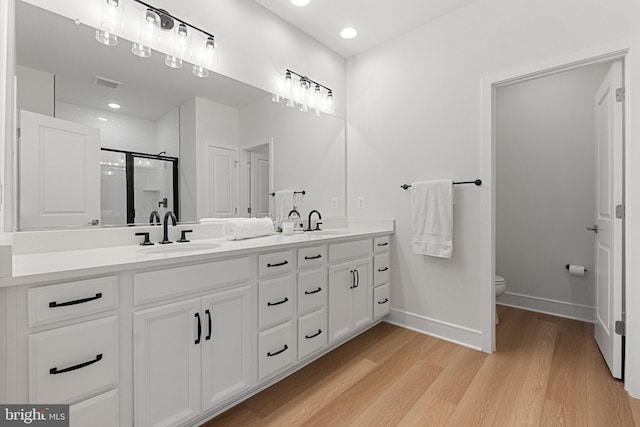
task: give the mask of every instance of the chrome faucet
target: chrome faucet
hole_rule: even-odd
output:
[[[309,214],[308,221],[308,227],[303,231],[320,231],[320,229],[319,225],[323,223],[319,222],[322,218],[320,212],[316,210],[312,210]],[[312,217],[313,213],[316,213],[318,217],[318,222],[317,220],[316,225],[315,229],[311,229],[312,221]]]
[[[161,224],[160,217],[158,211],[154,210],[153,210],[150,215],[149,219],[150,225],[159,225]]]
[[[164,217],[163,232],[164,232],[163,236],[163,240],[158,243],[163,244],[170,244],[173,242],[168,239],[168,226],[169,218],[171,218],[173,227],[177,225],[177,221],[176,217],[174,213],[170,211],[167,211]]]

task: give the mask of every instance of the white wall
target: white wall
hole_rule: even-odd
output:
[[[617,0],[606,2],[598,0],[543,0],[536,2],[521,0],[479,0],[467,6],[349,60],[348,65],[348,129],[347,172],[348,216],[353,217],[394,217],[397,223],[393,256],[392,291],[392,320],[487,350],[491,349],[487,319],[491,309],[485,297],[488,293],[478,274],[481,270],[481,199],[488,188],[471,186],[457,189],[457,203],[454,210],[454,253],[452,261],[412,255],[409,194],[398,187],[405,182],[437,178],[478,179],[482,169],[480,148],[481,134],[481,84],[484,77],[626,37],[640,32],[637,22],[640,11],[640,3],[632,0]],[[365,196],[365,209],[357,209],[358,196]]]
[[[159,118],[156,122],[156,149],[155,154],[165,151],[167,156],[174,157],[179,157],[180,143],[180,111],[178,107]]]
[[[595,223],[595,119],[594,96],[610,64],[597,64],[549,76],[498,88],[496,98],[496,199],[496,272],[507,280],[507,292],[497,300],[505,304],[592,322],[594,318],[595,260],[595,245],[594,234],[585,228]],[[565,264],[585,265],[589,272],[583,277],[568,275]]]
[[[240,147],[244,149],[267,143],[273,137],[273,164],[274,176],[272,186],[274,191],[285,190],[306,190],[306,195],[299,199],[298,209],[304,220],[313,209],[320,211],[324,218],[345,218],[345,127],[343,119],[323,114],[318,118],[312,113],[302,113],[296,108],[287,108],[284,103],[274,104],[270,98],[264,98],[240,110]],[[334,197],[338,203],[335,208],[330,204]]]
[[[17,108],[20,110],[25,110],[53,117],[55,116],[54,75],[48,72],[22,66],[16,66],[17,86]]]

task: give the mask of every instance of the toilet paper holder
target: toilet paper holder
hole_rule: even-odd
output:
[[[565,268],[568,270],[569,270],[570,266],[570,264],[566,264]],[[584,271],[586,272],[588,271],[585,267]]]

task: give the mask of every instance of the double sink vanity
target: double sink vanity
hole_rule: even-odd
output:
[[[0,294],[7,312],[7,396],[10,403],[70,403],[71,426],[166,426],[197,425],[287,376],[380,321],[389,311],[390,236],[394,230],[392,222],[383,226],[338,228],[285,236],[279,234],[238,241],[209,238],[167,245],[142,246],[135,244],[121,246],[15,255],[13,277],[0,279]]]

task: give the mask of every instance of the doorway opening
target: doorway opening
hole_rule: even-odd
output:
[[[246,165],[245,182],[246,196],[244,202],[246,206],[245,214],[249,217],[266,217],[270,216],[272,199],[269,195],[273,179],[273,168],[271,142],[246,148],[243,150],[244,163]]]
[[[491,82],[491,134],[492,214],[491,240],[494,247],[491,254],[492,285],[498,277],[505,279],[506,292],[496,298],[496,287],[492,286],[492,300],[500,304],[593,323],[595,339],[614,378],[623,378],[624,339],[616,331],[616,322],[624,320],[624,241],[622,212],[624,188],[624,51],[614,54]],[[581,265],[586,270],[581,277]]]

